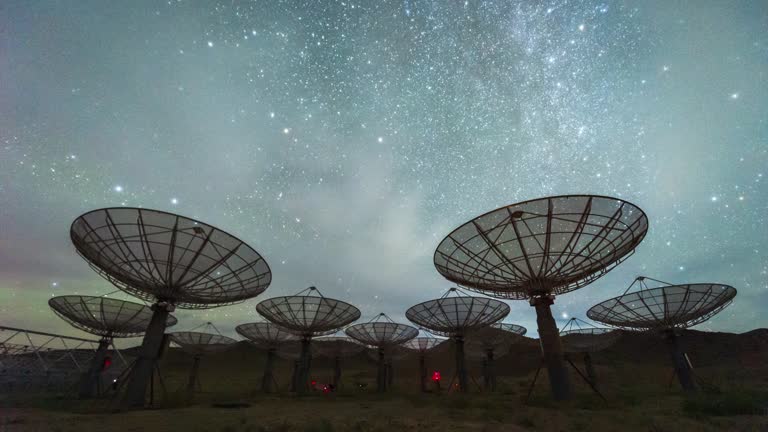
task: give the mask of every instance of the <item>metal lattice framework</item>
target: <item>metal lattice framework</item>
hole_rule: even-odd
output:
[[[119,288],[137,297],[150,301],[166,301],[182,308],[206,308],[235,303],[254,297],[266,290],[271,281],[271,271],[263,257],[252,248],[232,235],[204,223],[178,215],[155,210],[119,207],[95,210],[78,217],[73,223],[70,230],[71,239],[79,254],[101,275]]]
[[[32,392],[49,390],[56,388],[70,392],[83,372],[87,371],[103,341],[86,339],[11,327],[0,326],[0,392],[8,391],[14,394],[24,391]],[[128,364],[121,351],[112,345],[112,349],[119,361],[105,373],[111,375],[118,375]]]
[[[277,297],[264,300],[255,307],[258,313],[268,320],[303,337],[309,337],[320,336],[334,333],[341,328],[360,318],[360,310],[352,305],[342,301],[324,297],[315,287],[311,287],[292,296]],[[308,295],[313,293],[317,295]]]
[[[312,346],[313,354],[330,358],[347,357],[352,356],[361,352],[365,349],[365,347],[352,338],[347,336],[328,336],[315,339],[315,340]]]
[[[647,232],[648,220],[643,211],[631,203],[610,197],[582,195],[571,195],[537,199],[503,207],[480,216],[456,229],[439,244],[434,255],[434,262],[438,271],[447,279],[469,289],[499,298],[523,299],[542,294],[561,294],[581,288],[604,275],[634,251]]]
[[[409,325],[396,323],[385,314],[381,313],[368,322],[358,324],[348,327],[345,331],[348,336],[365,345],[377,347],[382,347],[399,345],[418,336],[418,329]]]
[[[237,341],[234,339],[218,334],[190,331],[185,332],[178,332],[168,333],[168,336],[172,342],[180,347],[184,351],[195,355],[199,355],[223,351],[232,347]]]
[[[406,311],[406,318],[421,328],[440,336],[449,336],[462,335],[467,331],[487,326],[501,320],[509,314],[510,308],[507,304],[501,301],[489,298],[460,295],[452,297],[451,293],[461,293],[455,288],[451,288],[444,296],[439,299],[430,300],[413,306]]]
[[[298,341],[299,337],[293,333],[288,331],[273,323],[265,322],[254,322],[238,325],[235,329],[236,332],[258,347],[265,349],[274,349],[278,347],[282,344],[289,341]]]
[[[103,297],[71,295],[54,297],[49,300],[49,305],[56,314],[74,327],[89,333],[108,338],[119,337],[134,337],[142,335],[146,330],[152,317],[153,312],[150,308],[142,304]],[[166,327],[171,327],[177,323],[177,319],[170,314],[166,321]]]
[[[564,352],[571,353],[585,353],[601,351],[616,343],[621,337],[621,331],[612,328],[596,327],[573,316],[560,332]],[[585,324],[582,328],[581,324]]]
[[[712,283],[700,283],[675,285],[645,277],[638,277],[622,295],[602,302],[589,309],[587,316],[591,319],[613,327],[629,330],[659,330],[688,328],[706,321],[729,305],[737,293],[736,289],[727,285]],[[651,280],[664,285],[656,288],[648,288],[645,280]],[[640,290],[632,292],[628,292],[634,285],[639,285]]]

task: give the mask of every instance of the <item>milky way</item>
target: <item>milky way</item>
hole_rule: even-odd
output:
[[[76,334],[50,311],[45,301],[53,295],[77,293],[131,299],[97,276],[75,252],[68,238],[69,223],[82,212],[106,206],[142,206],[180,213],[220,227],[240,237],[264,255],[275,273],[272,286],[259,298],[238,305],[202,311],[179,311],[181,330],[210,320],[227,333],[238,323],[254,320],[258,299],[290,294],[315,284],[324,294],[360,305],[365,320],[382,311],[401,321],[407,306],[438,296],[451,285],[435,271],[431,256],[442,237],[472,217],[507,204],[553,194],[588,193],[621,197],[638,205],[650,216],[650,233],[631,258],[594,284],[558,298],[553,309],[562,325],[570,315],[582,318],[590,305],[622,292],[638,274],[675,282],[721,282],[739,289],[735,303],[700,329],[740,331],[767,325],[762,313],[768,305],[768,83],[768,6],[764,3],[589,2],[433,1],[267,2],[130,2],[107,5],[100,2],[10,2],[0,8],[0,324]],[[508,321],[524,325],[535,335],[535,312],[524,302],[512,302]]]

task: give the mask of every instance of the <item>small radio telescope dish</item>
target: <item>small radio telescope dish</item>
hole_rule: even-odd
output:
[[[345,357],[351,357],[363,351],[365,347],[350,337],[346,336],[328,336],[315,339],[312,345],[313,356],[315,355],[332,358],[334,362],[334,374],[332,384],[334,389],[338,389],[341,384],[341,359]]]
[[[474,297],[466,295],[456,288],[450,288],[441,298],[427,301],[413,306],[406,311],[406,318],[421,328],[437,335],[450,337],[454,340],[456,360],[456,372],[460,391],[464,393],[467,389],[467,376],[465,366],[464,337],[467,332],[484,327],[501,320],[509,314],[511,308],[505,303],[498,300],[482,297]]]
[[[194,398],[195,387],[200,388],[199,371],[201,356],[226,350],[232,347],[237,341],[234,339],[221,335],[213,324],[209,322],[205,325],[214,329],[217,333],[213,333],[194,331],[174,332],[168,334],[169,339],[187,353],[193,355],[193,364],[189,375],[187,387],[187,398],[189,402]]]
[[[591,353],[601,351],[615,344],[621,338],[621,331],[617,329],[596,327],[573,316],[560,332],[561,339],[564,352],[570,354],[582,354],[588,381],[590,381],[593,387],[597,390],[597,375],[592,362]]]
[[[484,387],[487,391],[496,391],[496,381],[495,359],[503,356],[508,352],[512,345],[518,342],[527,331],[525,327],[516,324],[508,323],[494,323],[487,327],[481,328],[472,332],[469,339],[466,343],[467,352],[471,358],[482,360]]]
[[[437,338],[425,331],[424,331],[428,336],[417,337],[406,342],[402,346],[407,349],[418,353],[419,363],[419,370],[420,390],[427,393],[428,371],[426,365],[426,357],[427,353],[445,341],[447,339]]]
[[[647,277],[641,276],[636,278],[622,295],[604,301],[588,309],[587,316],[591,319],[619,329],[639,331],[659,331],[666,339],[676,374],[683,389],[689,391],[696,391],[689,359],[679,346],[676,332],[696,325],[706,321],[729,305],[737,294],[737,290],[731,286],[715,283],[672,284]],[[647,279],[661,285],[654,288],[648,288]],[[630,292],[633,287],[636,291]]]
[[[275,324],[267,322],[256,322],[238,325],[234,330],[255,345],[268,351],[261,386],[262,391],[268,393],[272,391],[272,385],[275,381],[273,372],[274,362],[274,358],[278,349],[287,342],[298,341],[299,337]]]
[[[72,326],[88,333],[101,336],[100,342],[87,373],[83,377],[80,383],[79,394],[81,398],[93,397],[98,394],[100,375],[107,353],[108,348],[114,338],[124,338],[141,336],[146,330],[152,317],[152,312],[150,308],[142,304],[135,303],[103,297],[72,295],[52,297],[48,303],[54,312]],[[166,328],[175,325],[178,321],[171,314],[166,317]]]
[[[139,298],[153,302],[154,313],[131,373],[123,401],[127,406],[141,406],[145,403],[146,392],[162,343],[167,315],[177,307],[193,309],[211,308],[240,302],[258,295],[268,288],[271,281],[271,272],[264,258],[252,248],[237,238],[212,226],[186,217],[150,209],[120,207],[94,210],[75,219],[70,230],[70,237],[77,251],[96,272],[122,290]]]
[[[387,384],[392,381],[387,379],[388,374],[387,367],[385,363],[385,349],[394,346],[400,345],[414,338],[419,334],[417,329],[409,325],[396,323],[383,313],[381,313],[370,321],[354,325],[349,327],[345,330],[347,335],[361,343],[378,349],[378,357],[377,390],[384,393],[387,389]]]
[[[435,268],[447,279],[468,289],[498,298],[521,300],[527,298],[536,309],[538,329],[553,396],[559,400],[571,398],[571,392],[556,324],[552,316],[550,307],[555,296],[581,288],[604,275],[633,253],[646,234],[649,220],[640,208],[628,202],[614,198],[588,195],[551,196],[498,208],[476,218],[454,230],[439,244],[434,255]]]
[[[360,310],[352,305],[342,301],[325,297],[313,286],[292,296],[277,297],[264,300],[255,307],[258,313],[268,320],[301,337],[302,346],[297,389],[301,394],[307,390],[311,362],[311,355],[310,346],[312,338],[335,333],[339,329],[351,323],[360,317]]]

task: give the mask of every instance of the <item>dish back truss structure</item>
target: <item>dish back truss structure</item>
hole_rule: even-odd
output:
[[[456,288],[450,288],[441,298],[427,301],[413,306],[406,311],[406,318],[421,328],[435,334],[452,338],[454,342],[456,362],[456,377],[458,381],[459,392],[467,392],[467,375],[465,365],[464,338],[467,332],[488,326],[505,318],[510,313],[510,307],[502,301],[483,297],[473,297],[467,295]]]
[[[266,350],[267,354],[265,366],[262,378],[261,387],[262,392],[269,393],[273,390],[273,383],[277,386],[273,371],[274,365],[274,359],[277,349],[287,343],[285,342],[298,341],[299,337],[273,323],[265,322],[255,322],[238,325],[235,329],[236,332],[258,347]]]
[[[429,379],[426,364],[426,359],[427,353],[447,340],[446,339],[438,338],[425,331],[428,336],[417,337],[408,341],[403,344],[403,347],[409,350],[414,351],[418,354],[419,362],[419,379],[421,392],[427,392],[427,384]]]
[[[0,393],[15,394],[60,391],[68,392],[75,388],[82,375],[87,372],[100,344],[100,340],[93,340],[13,327],[0,326]],[[111,343],[112,349],[119,361],[115,361],[104,374],[110,376],[119,374],[128,364],[121,351]]]
[[[493,297],[518,300],[527,299],[536,308],[538,329],[553,396],[557,400],[570,399],[571,392],[557,327],[551,312],[554,297],[583,287],[604,275],[633,253],[646,234],[648,227],[648,219],[641,209],[631,203],[611,197],[587,195],[568,195],[551,197],[522,202],[497,209],[475,218],[451,232],[438,246],[434,255],[435,268],[448,280],[467,288]]]
[[[520,341],[522,337],[528,330],[524,327],[516,324],[508,323],[494,323],[487,327],[482,328],[472,332],[471,337],[467,343],[467,351],[471,357],[478,358],[482,361],[483,383],[486,391],[496,391],[497,381],[496,376],[495,359],[501,357],[507,353],[512,345]]]
[[[619,329],[638,331],[659,331],[666,340],[676,375],[683,389],[690,392],[696,390],[692,368],[687,355],[680,347],[677,335],[677,331],[702,323],[721,311],[731,303],[737,293],[736,289],[728,285],[712,283],[674,284],[647,277],[641,276],[636,278],[622,295],[604,301],[588,309],[587,316],[591,319]],[[653,288],[648,287],[647,279],[660,285]],[[636,291],[630,292],[633,287]]]
[[[88,398],[98,396],[101,391],[101,375],[107,355],[108,348],[114,338],[124,338],[141,336],[147,329],[153,314],[150,308],[142,304],[103,297],[71,295],[52,297],[48,302],[53,311],[72,326],[81,330],[101,337],[98,347],[87,371],[82,377],[79,387],[79,398]],[[166,322],[166,327],[174,326],[177,322],[175,317],[168,315]]]
[[[252,248],[237,238],[210,225],[185,217],[157,210],[120,207],[94,210],[76,218],[70,229],[70,237],[77,251],[96,272],[125,292],[154,303],[151,307],[154,313],[146,332],[138,357],[132,368],[123,400],[125,406],[144,406],[147,390],[163,341],[167,315],[177,307],[195,309],[209,308],[240,302],[258,295],[267,289],[271,281],[271,270],[262,256]]]
[[[317,338],[312,345],[313,355],[323,356],[334,359],[334,373],[332,383],[333,389],[340,389],[341,381],[341,359],[345,357],[351,357],[363,351],[365,347],[350,337],[346,336],[328,336]]]
[[[365,345],[376,347],[378,352],[377,387],[377,392],[385,392],[389,384],[393,383],[393,377],[391,367],[388,368],[385,362],[385,349],[400,345],[414,338],[418,335],[418,329],[409,325],[396,323],[384,313],[381,313],[370,321],[358,324],[348,327],[345,331],[348,336]]]
[[[196,331],[189,331],[169,333],[168,336],[171,342],[177,345],[184,351],[193,355],[193,364],[189,376],[187,386],[187,400],[192,401],[194,394],[196,388],[201,389],[201,384],[199,378],[199,367],[202,355],[224,351],[232,347],[237,341],[234,339],[221,335],[213,324],[209,322],[205,325],[214,329],[217,333],[202,332]]]
[[[257,312],[266,319],[295,334],[301,338],[301,354],[298,366],[291,387],[302,393],[307,391],[311,364],[311,338],[319,336],[333,334],[339,329],[360,318],[360,310],[352,305],[342,301],[324,297],[316,287],[310,287],[292,296],[286,296],[267,299],[259,303],[256,307]]]

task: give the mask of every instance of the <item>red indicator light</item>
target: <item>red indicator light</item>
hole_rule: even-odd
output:
[[[111,366],[112,362],[111,357],[108,356],[104,358],[102,365],[102,371],[104,371],[108,369]]]
[[[441,375],[439,371],[434,371],[432,375],[432,380],[435,381],[440,381],[441,379]]]

